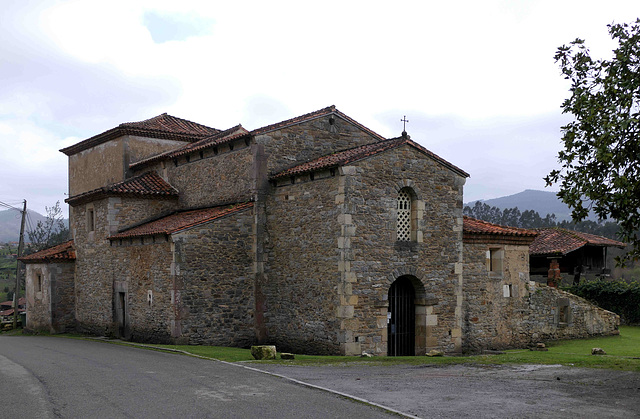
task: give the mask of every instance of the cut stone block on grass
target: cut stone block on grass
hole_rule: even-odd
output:
[[[276,347],[273,345],[262,345],[260,346],[251,346],[251,353],[255,360],[276,360]]]

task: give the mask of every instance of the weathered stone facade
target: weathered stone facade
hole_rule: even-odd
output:
[[[570,309],[554,309],[569,321],[553,330],[542,307],[560,307],[545,289],[538,293],[529,291],[527,245],[521,241],[496,242],[501,255],[500,276],[487,267],[487,241],[463,239],[462,201],[466,173],[420,146],[407,136],[387,140],[331,107],[249,132],[239,125],[223,132],[164,114],[146,121],[125,124],[63,150],[70,158],[71,226],[76,254],[74,280],[73,323],[78,331],[119,336],[132,340],[249,347],[254,344],[275,344],[281,351],[330,354],[421,355],[435,349],[448,353],[527,344],[536,336],[560,336],[575,328],[574,335],[604,333],[616,323],[601,312],[568,297]],[[38,324],[45,324],[49,312],[35,304],[31,313]],[[54,269],[33,265],[32,270]],[[511,297],[502,297],[508,288]]]

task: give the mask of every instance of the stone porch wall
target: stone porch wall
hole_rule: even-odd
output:
[[[340,191],[344,196],[339,215],[345,244],[341,250],[344,261],[340,285],[344,288],[341,299],[344,315],[341,319],[341,331],[344,335],[345,354],[358,354],[362,351],[379,355],[387,355],[387,324],[388,294],[391,284],[401,276],[412,277],[416,293],[416,355],[421,355],[433,348],[452,353],[461,351],[462,289],[462,196],[465,179],[409,146],[403,146],[341,168]],[[409,187],[415,194],[413,205],[416,231],[412,241],[397,241],[397,198],[400,190]]]
[[[175,320],[171,327],[174,340],[180,343],[248,347],[256,342],[255,321],[254,277],[254,213],[252,209],[251,208],[172,235],[173,247],[172,271],[173,279],[172,301],[175,308]]]
[[[315,175],[313,182],[308,175],[299,177],[293,185],[287,178],[276,187],[272,187],[266,199],[266,218],[264,280],[262,288],[265,300],[264,319],[267,330],[267,343],[274,344],[282,351],[293,351],[297,353],[340,354],[339,334],[342,311],[339,296],[339,287],[343,287],[339,271],[340,257],[339,241],[342,233],[339,221],[340,213],[336,201],[338,194],[338,174],[327,171]]]
[[[176,205],[175,200],[162,199],[158,200],[127,197],[110,197],[71,207],[70,222],[76,250],[76,285],[75,289],[76,303],[76,317],[79,331],[99,335],[117,333],[114,329],[115,314],[114,289],[116,283],[125,284],[131,276],[126,269],[131,261],[131,256],[122,248],[132,244],[130,240],[116,241],[113,247],[107,238],[124,228],[158,216],[173,211]],[[91,208],[94,212],[95,224],[95,231],[88,231],[87,213]],[[145,258],[144,251],[135,257]],[[170,261],[171,257],[164,254],[162,257]],[[140,244],[139,239],[135,239],[134,245]],[[150,259],[146,259],[148,263],[152,263]]]
[[[111,281],[106,281],[111,289],[109,333],[140,342],[171,343],[171,323],[174,316],[172,301],[173,278],[171,274],[171,263],[172,255],[171,244],[166,236],[159,235],[154,237],[139,237],[116,242],[110,247],[108,257],[109,265],[105,271],[110,273]],[[119,323],[123,320],[118,293],[125,293],[125,332],[120,334]]]

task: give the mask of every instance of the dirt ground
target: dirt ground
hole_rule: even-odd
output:
[[[251,367],[281,375],[314,385],[355,396],[421,418],[631,418],[640,417],[640,373],[566,367],[558,365],[437,366],[433,365],[415,366],[377,366],[357,365],[308,367],[264,364],[250,364]]]

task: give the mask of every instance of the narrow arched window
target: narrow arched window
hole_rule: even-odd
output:
[[[412,223],[412,196],[410,192],[407,188],[403,188],[398,194],[397,203],[397,241],[411,241]]]

